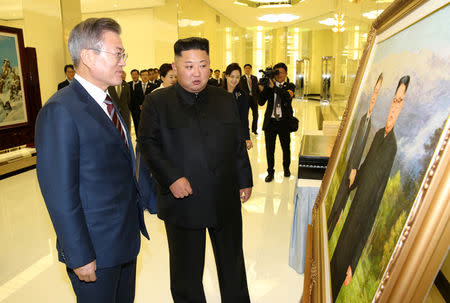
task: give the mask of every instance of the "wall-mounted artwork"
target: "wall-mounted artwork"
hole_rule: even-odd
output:
[[[18,124],[22,124],[28,121],[25,97],[23,88],[24,86],[19,43],[19,38],[17,34],[0,30],[0,62],[1,66],[0,79],[0,128],[13,126]]]
[[[30,146],[34,146],[34,126],[38,111],[42,108],[36,53],[36,49],[29,47],[24,47],[24,42],[22,29],[2,26],[0,26],[0,131],[0,151],[11,148],[24,145]]]

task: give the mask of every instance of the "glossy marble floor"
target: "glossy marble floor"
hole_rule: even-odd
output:
[[[253,170],[254,186],[251,199],[243,205],[243,219],[244,249],[249,289],[252,302],[261,303],[285,303],[298,302],[302,292],[303,277],[288,266],[289,247],[293,210],[293,197],[296,180],[301,135],[308,132],[317,132],[315,119],[318,102],[306,102],[295,100],[294,105],[296,115],[301,121],[300,130],[292,134],[291,149],[292,160],[291,167],[292,176],[288,178],[283,177],[281,147],[277,140],[275,160],[275,180],[265,184],[266,164],[264,137],[261,127],[265,107],[260,108],[259,135],[251,137],[255,147],[249,152]],[[0,181],[0,244],[0,303],[34,302],[32,303],[76,302],[63,264],[56,260],[55,235],[39,189],[35,169]],[[143,238],[141,252],[138,259],[136,302],[154,302],[161,303],[172,302],[169,287],[169,271],[167,242],[163,223],[156,216],[146,213],[146,221],[151,237],[150,242]],[[220,302],[217,274],[211,247],[208,241],[206,252],[206,261],[204,275],[204,286],[208,302],[215,303]]]

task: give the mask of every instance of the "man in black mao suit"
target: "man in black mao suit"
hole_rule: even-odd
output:
[[[59,83],[57,89],[59,90],[69,85],[74,77],[75,73],[74,66],[71,64],[67,64],[69,65],[65,65],[64,70],[66,76],[66,80],[62,82]]]
[[[169,245],[171,293],[175,303],[188,302],[206,302],[202,282],[205,251],[205,234],[208,229],[215,256],[219,279],[222,303],[250,303],[247,285],[242,245],[242,230],[241,201],[246,202],[251,195],[252,183],[252,174],[248,155],[240,133],[241,126],[238,110],[232,95],[222,89],[207,85],[209,74],[209,41],[203,38],[188,38],[179,40],[174,44],[175,56],[173,68],[177,74],[178,83],[165,89],[159,90],[147,96],[143,107],[138,141],[143,156],[159,186],[158,195],[158,217],[164,221]]]
[[[108,87],[108,92],[114,102],[115,102],[128,130],[130,130],[131,125],[130,108],[129,110],[131,99],[130,88],[129,84],[125,80],[126,74],[123,70],[122,75],[122,82],[120,85]]]
[[[257,77],[251,74],[252,72],[252,66],[249,64],[244,64],[244,74],[241,78],[240,83],[240,87],[250,96],[248,104],[252,111],[252,123],[251,127],[253,134],[257,134],[258,109],[259,96],[258,81]]]
[[[285,82],[287,74],[287,66],[283,63],[278,63],[272,68],[278,71],[274,79],[270,79],[268,86],[263,87],[259,86],[261,91],[259,105],[263,106],[267,102],[263,125],[263,129],[265,133],[266,154],[268,167],[268,174],[265,179],[266,182],[271,182],[274,177],[274,157],[276,138],[278,134],[283,152],[283,159],[284,177],[290,177],[290,132],[288,123],[289,119],[293,116],[292,99],[294,95],[295,88],[294,84]]]
[[[77,73],[69,86],[55,93],[40,111],[37,118],[35,139],[37,154],[36,170],[41,191],[57,236],[58,259],[64,263],[78,302],[89,303],[108,302],[133,303],[135,294],[136,258],[140,248],[141,233],[147,237],[135,171],[135,159],[131,139],[122,119],[107,93],[107,87],[121,84],[121,72],[127,58],[120,38],[120,24],[109,18],[89,18],[77,25],[72,31],[69,38],[69,48]]]

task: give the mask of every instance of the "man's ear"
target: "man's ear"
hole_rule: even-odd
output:
[[[177,70],[175,62],[172,62],[172,68],[175,74],[176,76],[177,74]]]
[[[82,49],[80,54],[80,58],[81,62],[89,68],[92,68],[93,64],[94,66],[95,58],[94,50]]]

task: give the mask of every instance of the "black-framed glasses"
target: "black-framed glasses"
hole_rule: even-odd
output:
[[[88,48],[91,50],[95,50],[95,51],[108,53],[116,56],[117,62],[120,62],[121,58],[125,63],[128,57],[128,54],[124,52],[116,52],[116,53],[103,50],[94,48]]]

